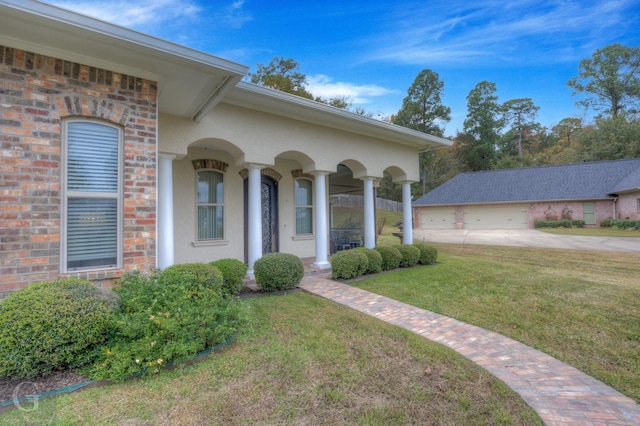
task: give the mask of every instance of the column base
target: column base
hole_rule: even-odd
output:
[[[325,261],[326,262],[316,262],[310,265],[311,268],[315,269],[324,270],[331,269],[331,265],[329,262]]]

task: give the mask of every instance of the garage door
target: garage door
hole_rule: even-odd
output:
[[[466,207],[464,211],[464,228],[469,229],[517,229],[528,228],[527,214],[527,210],[526,206],[521,206],[517,207]]]
[[[433,209],[427,208],[420,209],[420,229],[455,229],[456,227],[455,223],[456,215],[455,209],[449,208],[437,208]]]

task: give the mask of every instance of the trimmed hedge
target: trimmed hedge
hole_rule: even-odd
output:
[[[382,258],[381,254],[377,251],[373,249],[363,248],[365,247],[359,247],[361,248],[356,248],[351,251],[364,253],[367,256],[368,264],[367,268],[364,274],[373,274],[378,273],[382,271]]]
[[[436,248],[432,246],[425,243],[414,243],[413,245],[418,248],[420,252],[419,263],[423,265],[428,265],[432,264],[436,262],[438,256],[438,252]]]
[[[412,245],[404,244],[399,244],[392,246],[400,252],[401,256],[401,260],[398,267],[408,267],[416,265],[418,263],[420,256],[420,250],[416,247]]]
[[[254,265],[254,271],[256,283],[261,290],[266,291],[279,291],[294,288],[299,284],[304,275],[304,267],[301,260],[296,256],[292,254],[282,253],[271,253],[265,255],[256,261]]]
[[[608,220],[603,220],[600,224],[601,227],[610,227],[614,229],[631,229],[640,230],[640,220],[632,220],[626,219],[622,220],[618,219],[610,219]]]
[[[345,250],[338,252],[331,257],[332,275],[333,279],[347,279],[356,278],[364,274],[368,266],[368,258],[364,253],[353,250]]]
[[[195,294],[199,294],[205,289],[210,289],[219,294],[223,294],[223,277],[222,272],[215,267],[209,264],[199,263],[187,263],[183,264],[177,264],[167,267],[159,276],[158,285],[163,286],[170,285],[175,286],[179,285],[184,286],[190,291]]]
[[[381,254],[382,260],[382,270],[384,271],[394,269],[398,267],[402,259],[402,254],[395,247],[387,246],[377,246],[373,249]]]
[[[228,258],[224,259],[221,259],[208,264],[215,267],[223,274],[223,291],[230,295],[237,295],[242,289],[244,285],[244,278],[247,272],[247,266],[241,261],[237,259]]]
[[[56,370],[81,367],[93,361],[100,354],[96,349],[107,340],[113,325],[112,318],[118,304],[117,297],[106,290],[102,290],[89,281],[74,279],[63,279],[56,281],[34,283],[9,295],[7,299],[0,303],[0,376],[23,379],[47,375]]]

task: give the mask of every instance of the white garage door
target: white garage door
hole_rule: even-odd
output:
[[[455,229],[456,227],[455,221],[456,217],[455,209],[451,208],[424,208],[420,210],[420,229]]]
[[[464,210],[464,228],[469,229],[517,229],[528,228],[527,215],[527,206],[520,206],[518,207],[466,207]]]

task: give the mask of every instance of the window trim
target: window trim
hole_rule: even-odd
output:
[[[227,195],[226,174],[223,170],[216,168],[200,168],[195,170],[194,180],[195,198],[195,217],[194,221],[195,229],[194,240],[191,244],[195,247],[224,244],[228,242],[225,238],[227,229],[227,210],[225,206],[227,205]],[[198,174],[202,172],[214,172],[220,174],[222,177],[223,191],[223,197],[222,204],[216,203],[204,203],[201,205],[212,206],[222,206],[222,218],[223,222],[222,227],[222,236],[217,238],[201,239],[199,237],[199,210],[200,204],[198,200]]]
[[[314,195],[315,187],[313,180],[305,177],[299,177],[294,179],[293,191],[294,193],[294,217],[295,229],[293,239],[298,240],[312,238],[315,236],[315,214]],[[297,203],[296,190],[297,182],[302,180],[310,182],[311,201],[311,205],[298,205]],[[306,208],[310,209],[311,213],[311,232],[309,233],[299,234],[298,231],[297,212],[298,208]]]
[[[106,121],[90,118],[71,118],[62,120],[61,161],[60,198],[60,270],[61,274],[123,269],[123,251],[124,183],[124,131],[122,127]],[[117,177],[117,191],[115,196],[111,193],[72,191],[67,191],[68,179],[68,171],[69,125],[74,123],[92,123],[116,129],[118,133],[118,149],[117,162],[118,166]],[[76,268],[67,268],[68,256],[68,199],[75,198],[116,199],[116,241],[117,246],[115,266],[95,266]]]

